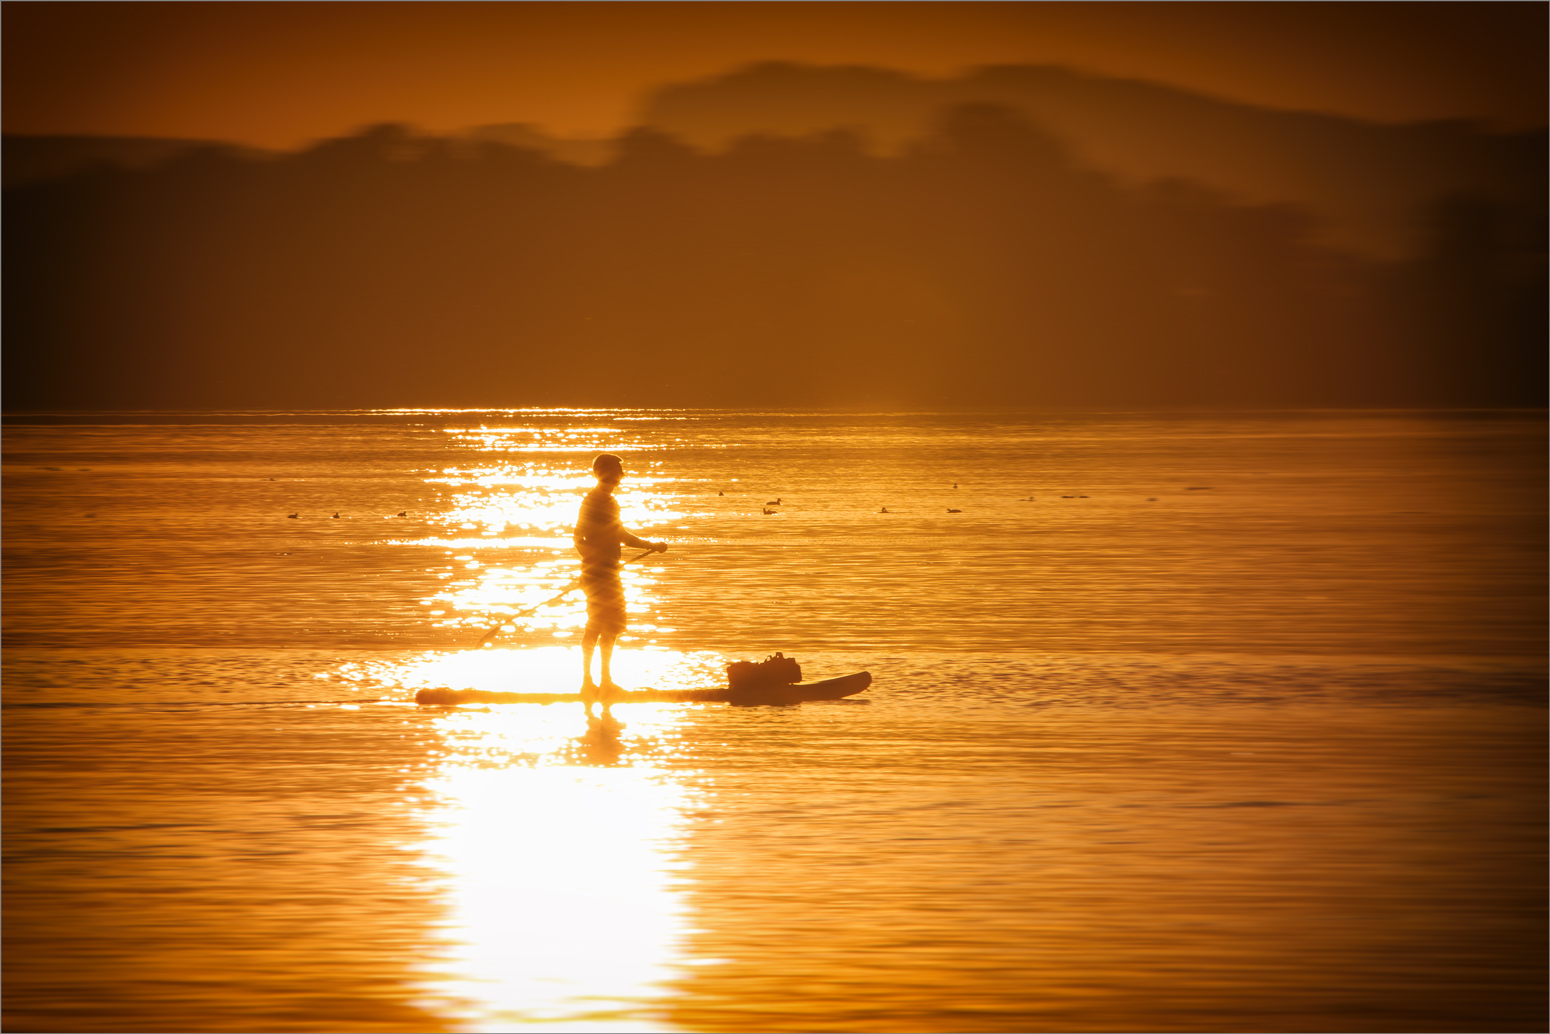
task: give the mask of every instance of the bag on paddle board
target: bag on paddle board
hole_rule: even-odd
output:
[[[761,688],[800,683],[802,675],[798,662],[778,652],[761,662],[737,661],[727,665],[728,684],[731,690]]]

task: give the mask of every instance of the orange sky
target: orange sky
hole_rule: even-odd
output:
[[[283,148],[378,121],[407,121],[436,132],[498,122],[530,122],[562,135],[604,135],[627,124],[640,93],[654,84],[713,74],[756,59],[869,64],[939,75],[984,63],[1059,63],[1115,75],[1149,79],[1243,101],[1279,107],[1323,110],[1381,120],[1476,116],[1519,127],[1545,123],[1545,3],[868,3],[442,2],[374,3],[39,2],[12,0],[4,5],[4,129],[14,133],[82,133],[226,139]]]

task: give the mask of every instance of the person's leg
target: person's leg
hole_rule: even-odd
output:
[[[592,659],[599,637],[599,632],[590,622],[584,630],[582,642],[583,666],[583,680],[581,693],[589,708],[596,686],[591,675]],[[602,674],[606,683],[611,645],[611,640],[605,650],[602,665]]]
[[[611,677],[611,662],[614,645],[626,622],[625,603],[622,585],[616,569],[594,568],[583,571],[583,587],[586,593],[588,621],[583,635],[584,679],[582,694],[588,705],[589,714],[591,700],[605,698],[610,690],[618,690]],[[595,646],[601,643],[602,648],[599,683],[591,681],[591,659]]]
[[[617,635],[604,633],[599,636],[599,641],[601,648],[600,678],[599,685],[605,700],[610,691],[617,692],[620,688],[611,678],[611,660]]]
[[[602,654],[599,680],[600,698],[606,700],[621,689],[612,678],[611,665],[614,648],[618,637],[625,630],[627,621],[625,598],[622,584],[618,570],[608,571],[608,577],[598,579],[595,593],[589,599],[589,616],[594,615]]]

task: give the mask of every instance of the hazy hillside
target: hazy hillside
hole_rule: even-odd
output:
[[[767,63],[707,79],[661,87],[645,101],[638,120],[703,147],[718,148],[747,134],[803,135],[841,127],[858,130],[889,154],[926,134],[945,108],[967,102],[997,102],[1023,112],[1067,144],[1078,163],[1136,182],[1170,178],[1188,179],[1222,190],[1245,202],[1299,204],[1314,214],[1317,239],[1388,259],[1416,254],[1424,243],[1423,209],[1445,195],[1465,193],[1542,207],[1546,184],[1546,133],[1495,134],[1465,122],[1381,125],[1333,115],[1272,110],[1206,97],[1154,83],[1108,78],[1050,66],[985,67],[957,78],[933,80],[884,69]]]
[[[98,165],[124,170],[149,171],[196,151],[213,149],[224,150],[255,160],[275,153],[221,141],[141,137],[3,134],[3,186],[9,188],[69,176]],[[553,136],[523,122],[477,126],[450,138],[472,152],[482,143],[499,143],[535,150],[556,159],[578,165],[594,166],[604,164],[613,154],[616,142],[604,139],[572,139]]]
[[[1539,211],[1545,210],[1547,137],[1544,132],[1494,133],[1474,124],[1455,122],[1384,125],[1326,114],[1272,110],[1208,97],[1154,83],[1103,77],[1052,66],[998,66],[979,69],[954,79],[927,79],[888,69],[765,63],[703,80],[662,86],[644,100],[637,120],[703,149],[718,150],[747,135],[803,136],[843,128],[859,133],[878,154],[895,154],[927,136],[948,107],[987,101],[1019,110],[1062,141],[1077,163],[1134,185],[1175,177],[1208,186],[1241,203],[1295,203],[1310,213],[1314,240],[1376,258],[1413,258],[1425,245],[1427,208],[1449,195],[1468,194]],[[85,136],[5,136],[4,181],[7,188],[75,172],[97,162],[128,169],[151,169],[200,147],[233,145],[205,141]],[[536,150],[560,161],[587,166],[604,165],[615,151],[612,140],[560,138],[525,123],[474,127],[454,137],[474,144],[491,141]]]
[[[535,149],[421,136],[392,125],[263,160],[209,147],[142,171],[100,166],[5,191],[5,404],[11,408],[269,406],[750,405],[1539,405],[1544,398],[1544,224],[1533,213],[1479,197],[1454,197],[1431,207],[1423,254],[1405,262],[1368,261],[1309,243],[1306,217],[1293,207],[1246,207],[1184,182],[1132,187],[1080,168],[1051,135],[1001,107],[953,108],[920,147],[891,158],[870,154],[844,132],[802,139],[748,138],[708,155],[652,129],[625,134],[610,161],[592,168],[555,161]]]
[[[159,138],[76,135],[34,135],[4,134],[0,160],[3,164],[3,186],[8,188],[73,174],[96,165],[129,170],[146,170],[156,168],[178,157],[206,148],[225,148],[251,155],[257,155],[256,150],[216,141]]]
[[[475,127],[456,137],[471,145],[488,142],[504,144],[537,151],[557,160],[583,166],[595,166],[605,164],[615,156],[618,141],[595,138],[567,138],[554,136],[525,123],[505,123]]]

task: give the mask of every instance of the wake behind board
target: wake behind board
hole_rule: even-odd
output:
[[[718,702],[741,706],[780,705],[841,699],[862,692],[873,681],[870,673],[865,671],[814,682],[732,689],[727,687],[705,689],[673,690],[642,689],[622,692],[609,700],[609,704],[636,703]],[[522,693],[436,688],[417,691],[416,704],[445,706],[469,703],[527,703],[542,704],[583,702],[579,693]]]

